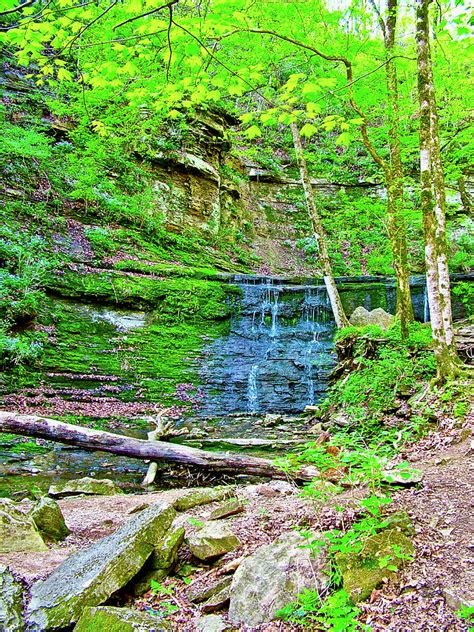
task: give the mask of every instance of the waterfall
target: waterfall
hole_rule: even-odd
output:
[[[426,286],[424,287],[423,300],[424,305],[423,308],[423,322],[426,322],[425,323],[430,321],[430,314],[429,307],[428,294]]]
[[[248,408],[248,412],[258,412],[258,386],[257,382],[258,372],[258,364],[253,364],[250,369],[248,379],[247,390]]]

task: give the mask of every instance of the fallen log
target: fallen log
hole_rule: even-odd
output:
[[[0,411],[0,432],[15,434],[54,441],[76,446],[89,450],[98,450],[132,458],[192,466],[217,472],[250,475],[279,479],[285,479],[289,476],[269,460],[243,455],[224,453],[214,453],[182,445],[159,441],[148,441],[74,425],[39,416]],[[309,466],[301,468],[291,476],[296,480],[307,481],[319,475],[317,468]]]

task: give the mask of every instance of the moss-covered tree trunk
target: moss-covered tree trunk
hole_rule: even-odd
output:
[[[456,351],[452,320],[449,271],[447,260],[446,224],[445,215],[445,184],[441,158],[435,89],[433,76],[429,35],[429,6],[432,0],[417,0],[416,28],[418,79],[418,92],[420,107],[420,178],[425,247],[425,260],[428,298],[438,379],[443,382],[456,376],[460,371],[460,362]]]
[[[312,224],[313,236],[318,246],[319,252],[319,259],[322,265],[325,285],[327,290],[337,327],[340,328],[347,326],[349,323],[344,311],[337,287],[335,281],[327,248],[327,240],[317,208],[305,157],[301,139],[297,125],[294,122],[291,126],[294,147],[303,187],[309,216]]]
[[[413,307],[411,302],[410,279],[406,230],[406,225],[403,213],[403,197],[404,193],[399,121],[398,81],[396,63],[393,58],[395,43],[398,9],[398,0],[388,0],[388,12],[384,28],[384,40],[386,56],[386,73],[389,138],[390,166],[385,171],[387,190],[387,206],[388,226],[397,280],[397,315],[401,324],[402,334],[405,338],[408,334],[407,327],[414,319]]]

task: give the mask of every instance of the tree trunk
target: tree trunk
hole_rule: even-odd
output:
[[[405,220],[403,214],[403,172],[399,125],[399,118],[398,81],[396,63],[392,57],[394,52],[398,11],[398,0],[388,0],[388,12],[384,30],[384,38],[386,57],[386,72],[389,138],[390,165],[386,172],[388,226],[397,281],[397,315],[401,324],[402,337],[407,337],[408,333],[407,325],[414,320],[413,306],[411,301],[410,280]]]
[[[318,246],[319,252],[319,258],[322,265],[325,285],[327,290],[337,327],[341,328],[349,325],[349,322],[345,314],[333,275],[332,268],[327,249],[326,237],[324,229],[316,207],[315,199],[308,171],[302,143],[298,128],[296,123],[291,123],[291,129],[294,146],[309,215],[312,224],[313,236]]]
[[[438,119],[429,40],[429,6],[432,0],[417,0],[416,32],[418,75],[418,92],[420,107],[420,178],[425,247],[425,259],[428,299],[430,310],[434,350],[438,379],[442,382],[456,377],[460,371],[460,363],[456,350],[452,322],[449,269],[448,271],[445,211],[445,184],[441,158],[438,128]]]
[[[31,415],[25,415],[0,411],[0,433],[11,433],[60,442],[80,447],[89,450],[98,450],[132,458],[193,466],[218,472],[250,475],[268,478],[283,479],[288,478],[287,474],[268,460],[244,455],[213,453],[181,445],[158,441],[147,441],[69,424],[47,418]],[[303,467],[292,475],[294,479],[305,481],[311,480],[319,474],[315,467]]]

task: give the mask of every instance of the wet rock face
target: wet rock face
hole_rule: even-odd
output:
[[[205,395],[203,412],[208,415],[223,414],[245,411],[252,412],[271,411],[292,412],[302,410],[306,405],[319,401],[326,390],[327,376],[334,363],[332,339],[334,325],[325,289],[316,287],[310,288],[302,286],[271,285],[269,279],[254,283],[244,282],[239,284],[243,292],[238,313],[232,320],[229,336],[216,340],[210,347],[200,366],[200,377]]]
[[[138,514],[120,529],[113,534],[97,542],[88,549],[78,552],[66,560],[44,581],[37,582],[31,589],[31,600],[27,609],[27,619],[32,632],[66,627],[77,621],[86,607],[100,605],[117,590],[127,584],[143,566],[154,550],[166,538],[176,513],[171,504],[161,503],[152,506]]]
[[[17,551],[48,551],[47,547],[36,525],[32,518],[21,511],[12,500],[5,499],[0,499],[0,553],[9,553]]]
[[[308,542],[300,535],[294,532],[285,534],[269,545],[261,547],[242,562],[235,574],[231,587],[229,618],[234,625],[244,625],[251,628],[274,619],[277,611],[296,599],[298,595],[306,589],[320,592],[329,585],[329,560],[326,550],[322,548],[316,557],[312,556],[307,548],[300,548]]]
[[[24,624],[21,616],[22,610],[22,588],[6,566],[0,564],[0,629],[4,632],[23,632],[24,628]]]

